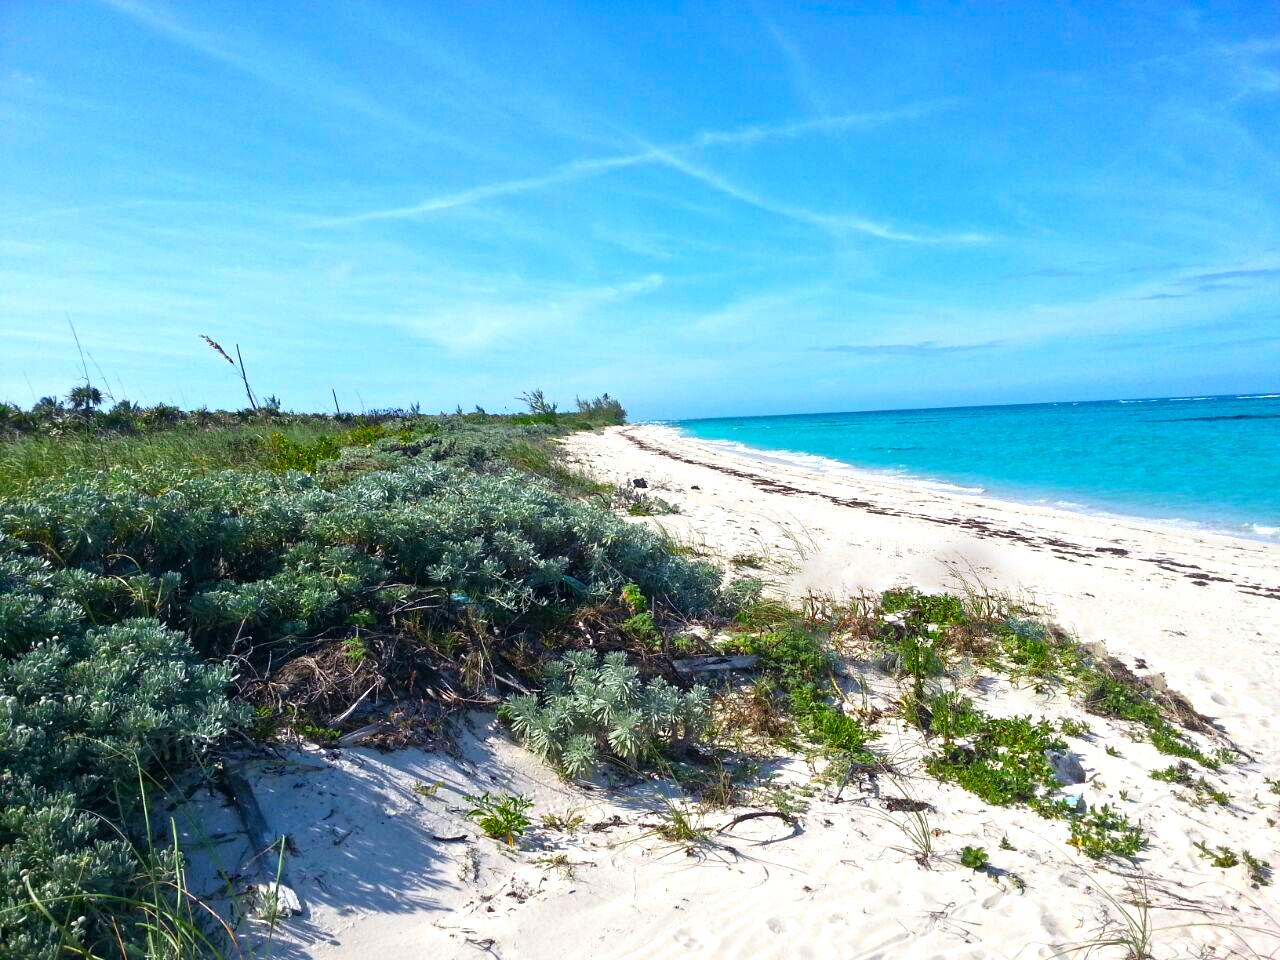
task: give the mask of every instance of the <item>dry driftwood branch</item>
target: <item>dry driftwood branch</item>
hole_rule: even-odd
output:
[[[331,726],[336,726],[348,718],[359,706],[378,686],[381,681],[376,681],[370,687],[345,710],[331,722]]]
[[[276,836],[271,833],[250,784],[238,771],[226,770],[222,779],[227,792],[235,805],[245,827],[252,853],[248,865],[250,870],[265,880],[255,885],[255,889],[274,916],[287,916],[303,913],[301,900],[288,882],[284,863],[277,861],[274,867],[266,862],[268,853],[274,849],[279,857],[283,857],[284,836]]]
[[[384,729],[388,725],[386,720],[380,719],[348,733],[336,739],[336,746],[343,747],[356,745]]]
[[[711,655],[686,658],[673,661],[672,665],[677,672],[685,673],[722,672],[740,670],[751,670],[756,668],[759,659],[758,655],[721,656]]]
[[[843,791],[847,787],[855,772],[859,773],[866,772],[871,772],[873,775],[878,772],[878,765],[857,761],[850,761],[849,765],[846,770],[832,799],[832,802],[841,802]]]

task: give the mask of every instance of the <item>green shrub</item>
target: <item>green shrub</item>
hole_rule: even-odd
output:
[[[652,612],[644,611],[629,618],[622,623],[620,629],[626,637],[636,643],[652,647],[661,648],[663,636],[657,627]]]
[[[138,834],[139,774],[182,764],[219,739],[234,726],[248,721],[247,711],[227,701],[230,667],[199,664],[186,638],[152,620],[139,619],[37,640],[3,666],[0,702],[0,956],[53,958],[73,944],[108,955],[118,953],[112,921],[124,912],[114,898],[130,901],[149,877],[137,849],[147,846]],[[57,916],[85,918],[71,935],[48,921],[32,902],[57,904]],[[124,929],[133,931],[136,921],[124,921]]]
[[[983,847],[965,846],[961,852],[960,861],[962,865],[976,871],[982,871],[989,865],[989,856]]]
[[[581,777],[592,771],[602,754],[633,762],[656,758],[662,749],[696,740],[704,731],[709,719],[709,696],[700,685],[683,694],[660,677],[644,684],[637,669],[627,664],[625,655],[617,651],[606,654],[602,663],[594,651],[576,651],[545,665],[543,697],[531,695],[513,697],[500,707],[500,714],[521,742],[568,777]]]
[[[1086,685],[1085,706],[1093,713],[1139,724],[1144,728],[1151,743],[1163,754],[1193,760],[1207,768],[1216,769],[1221,763],[1217,756],[1204,754],[1183,732],[1173,725],[1148,691],[1134,685],[1105,675],[1093,669],[1087,669],[1082,673]]]
[[[622,602],[632,614],[638,614],[647,608],[648,601],[639,585],[634,583],[627,583],[621,588],[620,597]]]
[[[896,588],[884,592],[881,596],[881,609],[887,613],[907,612],[923,623],[943,626],[962,624],[967,620],[961,599],[948,594],[924,594],[913,588]]]
[[[1240,864],[1240,858],[1231,848],[1224,846],[1218,846],[1211,849],[1203,841],[1197,841],[1192,844],[1198,851],[1201,857],[1220,869],[1229,869]]]
[[[24,477],[50,477],[40,485],[0,482],[0,489],[21,491],[0,501],[0,886],[0,956],[145,955],[146,916],[133,914],[138,895],[176,881],[178,862],[152,857],[138,816],[145,792],[135,785],[180,769],[241,723],[269,736],[286,722],[274,709],[252,714],[229,700],[231,669],[199,659],[243,658],[279,668],[295,651],[331,640],[353,669],[381,656],[366,638],[395,633],[427,657],[438,638],[463,636],[462,626],[484,633],[487,655],[505,656],[504,642],[635,584],[653,608],[692,615],[719,604],[718,572],[672,553],[665,538],[561,492],[554,484],[513,471],[505,454],[515,443],[541,444],[573,423],[514,425],[483,414],[356,426],[348,419],[304,429],[284,414],[246,414],[246,424],[280,424],[278,438],[259,427],[197,432],[223,415],[162,413],[152,418],[161,435],[111,438],[108,449],[135,451],[117,467],[87,442],[48,469],[33,461]],[[599,749],[635,756],[699,732],[706,719],[704,694],[684,695],[655,683],[614,705],[644,713],[636,724],[626,712],[612,718]],[[54,437],[29,437],[21,457],[60,450]],[[299,716],[296,729],[326,742],[337,733]],[[57,905],[56,917],[85,917],[71,928],[52,923],[33,904]]]
[[[1062,641],[1054,637],[1044,623],[1028,618],[1009,616],[994,629],[997,662],[1015,676],[1026,676],[1042,682],[1065,681],[1077,675],[1082,668],[1080,650],[1074,643]]]
[[[565,499],[543,484],[512,473],[476,475],[451,466],[410,463],[396,469],[357,474],[335,486],[300,473],[191,475],[169,471],[118,471],[75,477],[5,503],[0,522],[9,563],[40,566],[13,576],[40,582],[23,597],[0,606],[6,646],[17,648],[58,632],[80,616],[114,618],[134,610],[138,599],[117,584],[117,578],[162,578],[132,582],[136,595],[161,599],[151,604],[173,626],[191,630],[201,649],[218,655],[234,641],[246,646],[311,635],[344,624],[386,582],[409,584],[446,622],[469,608],[497,624],[604,599],[629,581],[678,612],[698,612],[716,603],[718,574],[709,566],[671,555],[659,535],[627,524],[604,509]],[[77,570],[74,589],[62,589],[51,578],[56,568],[36,558],[41,555],[59,558],[59,567]],[[75,596],[81,603],[35,604],[30,594]]]
[[[1272,883],[1272,868],[1269,862],[1256,857],[1247,850],[1242,850],[1241,855],[1251,882],[1259,886],[1266,886]]]

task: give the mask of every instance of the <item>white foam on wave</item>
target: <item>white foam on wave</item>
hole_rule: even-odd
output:
[[[1273,399],[1280,398],[1280,394],[1265,394],[1263,395],[1244,395],[1238,396],[1234,399]]]

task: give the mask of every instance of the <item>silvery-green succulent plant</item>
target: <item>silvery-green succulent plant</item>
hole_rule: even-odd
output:
[[[569,777],[580,777],[592,772],[602,755],[637,763],[657,753],[661,748],[694,740],[704,732],[709,718],[709,693],[700,685],[684,693],[660,677],[644,683],[636,668],[627,664],[625,654],[615,651],[605,655],[602,662],[595,651],[575,651],[545,666],[543,695],[515,696],[502,705],[500,713],[521,743]]]

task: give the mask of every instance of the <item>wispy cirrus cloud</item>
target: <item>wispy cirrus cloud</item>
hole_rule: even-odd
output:
[[[1262,36],[1237,41],[1217,43],[1198,47],[1179,54],[1165,54],[1140,61],[1134,66],[1140,76],[1148,76],[1162,70],[1170,70],[1181,73],[1210,70],[1233,91],[1228,102],[1232,103],[1253,95],[1280,94],[1280,36]]]
[[[705,167],[694,163],[671,151],[653,148],[659,162],[721,193],[754,207],[794,221],[838,233],[850,232],[862,234],[885,240],[921,244],[972,244],[990,242],[991,236],[975,232],[952,234],[929,234],[909,231],[860,216],[848,214],[829,214],[769,199],[754,191],[734,183]]]
[[[1201,284],[1240,280],[1247,281],[1259,281],[1280,278],[1280,267],[1266,267],[1262,268],[1237,269],[1200,273],[1183,278],[1180,282],[1187,284]]]
[[[1262,266],[1196,272],[1173,279],[1167,289],[1128,298],[1135,301],[1177,300],[1200,295],[1228,291],[1236,291],[1258,286],[1276,280],[1280,280],[1280,267]]]
[[[935,355],[978,352],[998,348],[1002,341],[992,340],[986,342],[963,344],[943,344],[932,341],[923,341],[914,343],[864,344],[841,344],[824,346],[815,348],[819,352],[875,356],[924,357]]]
[[[346,83],[335,79],[319,64],[301,61],[294,55],[279,49],[265,49],[252,42],[192,26],[167,7],[144,0],[98,0],[104,5],[168,39],[239,72],[283,91],[297,99],[312,103],[319,101],[424,140],[461,146],[455,139],[430,128]]]
[[[816,133],[830,134],[856,128],[870,128],[899,120],[916,119],[957,102],[949,99],[920,102],[898,110],[828,116],[773,125],[755,125],[729,130],[704,131],[686,141],[672,145],[646,145],[629,154],[572,161],[544,174],[495,182],[435,197],[411,205],[375,210],[328,219],[315,225],[330,228],[368,222],[415,219],[493,199],[524,194],[632,167],[658,165],[667,167],[740,202],[791,220],[831,231],[859,233],[885,240],[924,244],[968,244],[988,242],[992,237],[978,232],[932,234],[904,229],[853,214],[828,214],[771,199],[733,182],[686,156],[709,147],[729,145],[753,145],[771,140],[790,139]]]
[[[525,290],[520,289],[483,296],[450,296],[447,301],[397,320],[397,325],[409,333],[452,351],[462,353],[488,350],[507,344],[525,343],[530,335],[551,332],[563,337],[576,324],[601,307],[620,304],[659,289],[664,285],[664,276],[654,273],[626,282],[587,287]]]
[[[500,181],[434,197],[412,205],[364,212],[322,221],[317,227],[335,227],[367,222],[415,219],[434,213],[467,206],[487,200],[533,192],[556,185],[585,179],[622,168],[657,162],[658,158],[652,151],[605,158],[573,161],[543,175]]]
[[[800,100],[813,112],[828,113],[828,101],[816,80],[809,61],[800,47],[765,11],[757,2],[752,6],[755,14],[782,55],[793,89]]]

